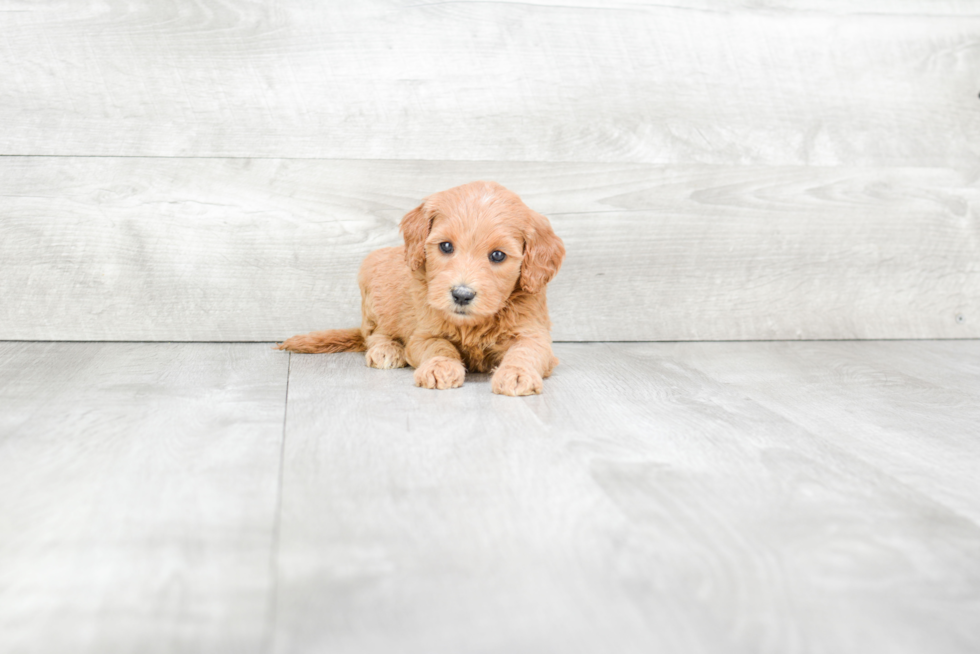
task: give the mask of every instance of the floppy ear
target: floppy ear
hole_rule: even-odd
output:
[[[425,252],[424,245],[432,225],[432,218],[425,209],[425,202],[405,215],[401,220],[400,227],[404,237],[406,252],[405,250],[406,261],[412,271],[416,270],[425,262]]]
[[[563,242],[554,232],[547,218],[536,212],[529,210],[528,224],[525,233],[524,256],[521,267],[520,287],[528,293],[535,293],[539,291],[557,274],[565,255],[565,250]]]

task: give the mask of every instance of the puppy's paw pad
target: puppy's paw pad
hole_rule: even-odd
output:
[[[493,375],[491,382],[492,391],[497,394],[512,396],[523,396],[542,393],[543,387],[542,376],[534,370],[509,366],[505,366],[498,369]]]
[[[388,342],[375,345],[366,352],[366,362],[369,367],[381,369],[391,369],[404,367],[408,364],[405,355],[404,347],[397,343],[393,342]]]
[[[415,386],[431,389],[445,389],[462,387],[465,375],[465,368],[460,361],[447,357],[434,357],[424,362],[414,373]]]

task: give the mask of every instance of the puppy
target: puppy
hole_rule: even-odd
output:
[[[493,182],[474,182],[431,195],[401,219],[404,246],[377,249],[364,259],[358,278],[362,299],[362,327],[323,331],[290,337],[277,348],[302,353],[365,351],[367,366],[384,369],[414,366],[414,385],[431,389],[448,389],[462,386],[466,371],[492,372],[492,392],[516,397],[542,392],[542,382],[559,362],[552,353],[545,287],[558,271],[565,255],[564,245],[545,217],[529,209],[516,194]]]

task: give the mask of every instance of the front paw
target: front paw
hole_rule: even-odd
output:
[[[391,341],[377,344],[368,349],[366,353],[366,364],[370,367],[381,369],[391,369],[400,368],[407,365],[404,348],[398,343]]]
[[[417,369],[414,374],[415,385],[430,389],[445,389],[462,387],[465,375],[465,368],[461,361],[447,357],[437,356],[424,361]]]
[[[492,391],[497,394],[512,396],[523,396],[542,393],[543,383],[541,374],[532,369],[506,365],[501,367],[494,373],[491,381]]]

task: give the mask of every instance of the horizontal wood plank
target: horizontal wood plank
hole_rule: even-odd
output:
[[[60,652],[106,654],[183,652],[261,653],[271,622],[272,566],[278,499],[279,464],[288,358],[264,345],[252,344],[0,343],[0,651],[26,654]]]
[[[301,157],[320,158],[542,161],[622,161],[671,164],[977,166],[980,117],[978,102],[980,11],[974,2],[847,3],[835,1],[783,2],[458,2],[417,3],[406,0],[368,0],[348,3],[224,1],[67,3],[2,0],[0,4],[0,125],[0,154],[40,155]]]
[[[530,206],[549,216],[569,249],[565,265],[548,290],[556,340],[685,340],[891,338],[959,338],[980,336],[980,195],[975,176],[948,169],[898,169],[523,163],[0,157],[0,199],[4,206],[0,235],[0,339],[271,341],[309,330],[360,324],[356,272],[362,258],[375,248],[399,243],[398,220],[426,194],[474,179],[495,179],[519,193]]]

